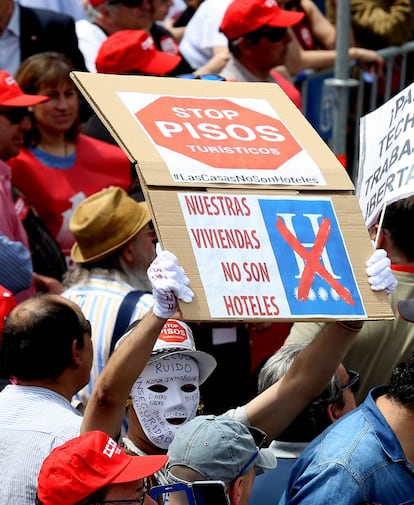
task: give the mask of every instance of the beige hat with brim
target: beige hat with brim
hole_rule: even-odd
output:
[[[152,220],[147,204],[143,202],[137,202],[126,193],[121,187],[111,187],[93,194],[78,205],[71,216],[69,227],[74,236],[76,241],[71,250],[71,258],[78,264],[95,262],[104,258],[115,252],[123,246],[148,224]]]

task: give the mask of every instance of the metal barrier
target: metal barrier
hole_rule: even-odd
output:
[[[380,106],[412,82],[414,77],[414,40],[401,46],[393,46],[377,51],[385,59],[385,76],[380,79],[378,75],[365,72],[353,62],[349,67],[349,77],[355,79],[355,90],[350,91],[349,121],[354,124],[353,141],[353,151],[348,158],[348,171],[355,185],[358,177],[359,152],[359,121],[362,116]],[[319,134],[328,144],[332,149],[333,141],[333,128],[335,100],[335,93],[333,87],[327,85],[334,75],[334,69],[330,68],[320,71],[308,70],[300,73],[296,78],[295,82],[301,90],[304,115]],[[397,67],[399,75],[395,74]],[[409,61],[412,55],[413,60]]]

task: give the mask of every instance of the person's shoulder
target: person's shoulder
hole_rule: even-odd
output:
[[[61,23],[59,24],[75,23],[72,17],[66,14],[46,9],[41,8],[24,6],[20,6],[20,15],[23,22],[27,18],[36,19],[42,23]]]
[[[100,35],[106,38],[106,36],[104,32],[99,26],[94,23],[93,23],[87,19],[83,19],[76,21],[75,25],[76,29],[76,32],[79,34]]]
[[[306,448],[302,454],[301,459],[305,459],[309,458],[318,464],[318,466],[336,463],[339,465],[352,466],[356,470],[371,463],[366,460],[366,453],[374,454],[379,442],[377,436],[377,430],[367,415],[367,410],[364,404],[363,405],[344,416],[331,425],[320,435],[313,440]]]
[[[8,164],[11,168],[13,171],[16,166],[22,165],[21,164],[21,163],[30,159],[31,159],[35,158],[31,150],[25,147],[24,147],[20,149],[18,154],[14,157],[9,160],[8,159]]]

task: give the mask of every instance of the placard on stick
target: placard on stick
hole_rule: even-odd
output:
[[[384,293],[372,293],[366,280],[365,263],[372,251],[368,235],[357,200],[352,194],[353,185],[340,163],[297,109],[277,86],[270,84],[213,82],[134,76],[113,76],[75,72],[72,77],[131,160],[136,163],[138,173],[162,246],[175,253],[189,276],[196,296],[191,304],[181,306],[184,318],[190,320],[241,321],[278,320],[380,319],[393,317]]]

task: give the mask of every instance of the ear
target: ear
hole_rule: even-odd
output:
[[[341,410],[342,410],[336,402],[334,403],[330,403],[326,408],[326,413],[331,423],[335,423],[334,422],[341,417]]]
[[[238,44],[239,50],[243,53],[247,54],[251,54],[252,49],[253,45],[252,41],[242,36],[238,42]]]
[[[247,480],[242,476],[237,478],[234,482],[232,486],[227,486],[227,491],[229,495],[230,499],[230,503],[233,505],[238,505],[243,502],[243,495],[246,493],[243,490],[245,486],[245,480]]]
[[[77,366],[80,366],[82,362],[81,354],[79,349],[77,340],[74,339],[72,342],[71,350],[73,363]]]
[[[128,265],[132,264],[135,258],[135,251],[134,249],[132,240],[131,239],[124,247],[121,253],[123,258]]]

